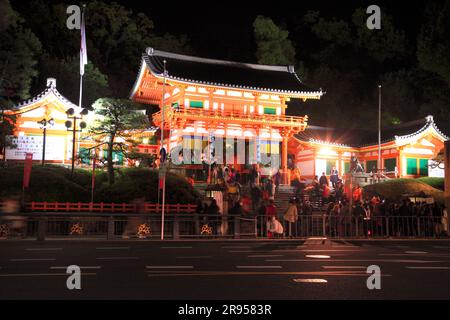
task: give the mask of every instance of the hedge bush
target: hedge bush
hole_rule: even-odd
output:
[[[75,169],[72,180],[71,175],[71,170],[60,166],[50,165],[43,167],[39,165],[33,165],[31,175],[30,188],[25,191],[25,201],[89,202],[91,197],[91,191],[92,171],[83,169]],[[158,171],[144,168],[121,168],[116,171],[116,181],[114,185],[109,186],[106,172],[96,169],[96,178],[94,202],[129,202],[137,198],[144,198],[150,202],[156,203],[158,194]],[[186,180],[184,177],[169,173],[166,182],[166,203],[195,203],[199,195]],[[0,199],[5,199],[12,196],[18,196],[22,194],[23,164],[6,168],[0,168]]]

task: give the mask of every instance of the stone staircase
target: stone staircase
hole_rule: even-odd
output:
[[[286,211],[289,205],[289,201],[290,199],[294,194],[294,187],[289,186],[285,185],[279,185],[279,187],[276,194],[275,195],[275,204],[277,208],[277,212],[279,215],[283,215]]]

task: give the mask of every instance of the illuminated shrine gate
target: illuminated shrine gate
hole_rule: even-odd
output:
[[[243,169],[244,165],[257,163],[261,148],[273,154],[281,154],[281,171],[283,175],[283,182],[287,184],[287,142],[290,137],[304,130],[307,124],[307,116],[286,116],[287,103],[291,98],[306,99],[321,99],[322,91],[312,91],[307,89],[291,66],[272,66],[241,63],[201,58],[165,52],[148,48],[143,56],[140,70],[130,98],[137,102],[159,105],[160,111],[153,115],[153,122],[161,129],[162,121],[162,96],[165,91],[164,102],[164,144],[168,151],[177,146],[205,148],[211,139],[230,138],[229,144],[245,146],[245,156],[238,153],[224,159],[225,163],[235,164],[237,169]],[[166,62],[166,84],[164,90],[164,62]],[[196,168],[188,163],[184,163],[185,168]]]

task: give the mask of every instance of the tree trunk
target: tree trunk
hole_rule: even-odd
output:
[[[108,179],[109,185],[113,185],[115,181],[114,173],[113,158],[113,151],[114,139],[114,135],[111,135],[108,143],[107,162]]]

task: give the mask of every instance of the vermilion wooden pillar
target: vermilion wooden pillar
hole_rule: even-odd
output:
[[[444,142],[444,155],[445,185],[444,198],[445,196],[445,205],[448,212],[450,209],[450,140]]]
[[[282,171],[282,184],[289,184],[288,177],[287,163],[288,153],[288,137],[284,136],[282,142],[282,161],[281,165]]]

